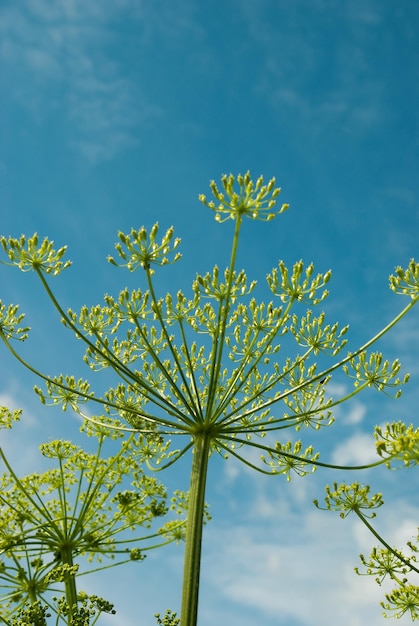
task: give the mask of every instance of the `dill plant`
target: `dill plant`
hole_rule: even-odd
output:
[[[403,318],[419,299],[418,266],[413,260],[406,272],[399,268],[391,280],[392,288],[409,296],[409,302],[398,315],[356,351],[342,355],[348,327],[329,322],[323,312],[313,313],[326,297],[331,272],[315,273],[313,265],[297,261],[291,269],[281,261],[266,277],[273,298],[267,303],[256,300],[256,280],[248,281],[244,270],[235,267],[241,231],[247,219],[269,222],[289,208],[287,204],[277,205],[280,192],[273,179],[266,183],[261,176],[254,182],[248,174],[223,176],[220,187],[211,181],[212,200],[200,195],[201,202],[213,212],[218,223],[232,222],[233,232],[229,263],[224,271],[215,266],[212,271],[194,278],[190,293],[159,294],[153,274],[163,266],[180,260],[180,242],[171,227],[162,235],[157,223],[148,231],[143,227],[119,234],[115,257],[108,257],[111,264],[141,273],[141,286],[134,291],[122,290],[118,296],[105,295],[104,304],[65,311],[55,296],[49,279],[67,269],[71,263],[65,259],[66,247],[56,249],[49,239],[39,242],[37,237],[1,238],[6,263],[35,273],[65,326],[86,345],[85,361],[92,370],[112,369],[118,382],[103,395],[94,394],[89,382],[68,376],[48,377],[22,358],[13,342],[27,336],[17,307],[3,305],[0,326],[0,335],[9,351],[24,365],[45,381],[45,389],[35,388],[42,401],[69,407],[93,424],[145,435],[156,433],[166,442],[166,448],[147,443],[144,461],[163,470],[191,452],[191,463],[180,626],[195,626],[197,622],[202,536],[209,462],[213,453],[234,457],[263,474],[285,476],[288,481],[293,473],[302,476],[318,468],[361,469],[389,462],[382,458],[369,465],[345,467],[321,461],[312,444],[303,450],[302,442],[286,438],[285,429],[313,428],[314,432],[333,423],[333,409],[370,387],[398,396],[407,376],[401,377],[398,359],[391,363],[378,352],[370,352],[371,346]],[[341,370],[353,383],[351,391],[339,398],[330,398],[326,392],[332,373]],[[285,334],[294,341],[294,349],[286,358],[280,358],[280,344]],[[178,617],[169,611],[162,622],[177,623]],[[329,356],[329,364],[319,368],[315,358]],[[88,415],[82,407],[87,402],[98,410]],[[266,443],[277,433],[277,443]],[[258,464],[250,451],[261,456]],[[179,446],[171,446],[174,439],[181,441]],[[307,312],[299,314],[302,304]]]
[[[81,429],[96,440],[96,450],[89,453],[68,441],[56,440],[41,444],[40,453],[53,466],[45,472],[18,477],[1,447],[0,462],[5,470],[0,477],[0,620],[8,626],[45,626],[47,617],[55,616],[54,623],[72,626],[87,626],[95,624],[102,613],[116,613],[113,604],[95,595],[88,595],[79,588],[80,577],[129,562],[142,562],[150,549],[183,539],[186,497],[179,491],[168,501],[166,489],[155,478],[144,473],[142,436],[134,433],[122,440],[120,431],[113,431],[112,455],[106,455],[104,450],[109,432],[87,421]],[[3,407],[0,412],[0,425],[8,429],[21,416]],[[170,509],[177,509],[177,518],[162,522]]]

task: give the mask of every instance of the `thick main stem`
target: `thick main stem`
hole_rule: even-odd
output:
[[[186,538],[182,595],[181,618],[181,626],[196,626],[197,622],[202,538],[205,503],[205,490],[211,438],[208,433],[195,435],[193,450],[193,456],[188,507],[188,516],[186,530]]]
[[[68,607],[68,611],[69,621],[70,625],[76,608],[77,610],[77,592],[75,576],[73,572],[71,572],[70,575],[66,576],[64,583],[65,585],[65,592],[66,600]],[[61,549],[61,561],[71,567],[74,565],[73,560],[73,554],[72,549],[67,547]]]

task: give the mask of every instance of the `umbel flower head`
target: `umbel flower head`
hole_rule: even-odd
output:
[[[44,243],[39,255],[31,249],[30,260],[24,247],[12,239],[1,241],[10,263],[26,270],[33,258],[33,267],[65,326],[87,346],[83,361],[94,371],[112,370],[118,380],[102,395],[94,394],[89,382],[66,375],[51,377],[41,374],[47,389],[36,389],[42,401],[72,409],[98,428],[140,433],[144,436],[141,457],[144,462],[160,469],[167,467],[189,451],[193,451],[186,535],[184,582],[181,617],[182,626],[196,626],[200,553],[208,462],[212,453],[233,456],[262,473],[305,476],[317,467],[341,467],[321,462],[314,448],[283,434],[286,428],[318,430],[333,423],[333,408],[369,387],[397,395],[406,377],[399,378],[400,363],[385,361],[379,353],[369,354],[369,348],[411,309],[419,298],[418,265],[412,260],[406,273],[398,269],[390,284],[394,292],[409,295],[409,303],[398,316],[359,349],[337,359],[346,344],[348,327],[328,320],[324,311],[314,312],[327,296],[331,271],[315,274],[313,264],[298,261],[289,269],[282,260],[266,277],[271,296],[267,302],[257,300],[257,281],[247,279],[245,271],[235,266],[243,219],[269,221],[289,208],[287,203],[275,208],[280,191],[273,178],[266,184],[261,176],[254,183],[249,174],[222,176],[220,188],[213,180],[210,185],[214,201],[200,195],[201,202],[213,212],[218,222],[234,221],[234,230],[228,265],[194,277],[190,293],[159,294],[154,271],[181,258],[172,226],[161,237],[157,223],[148,232],[144,227],[118,235],[117,258],[109,257],[111,264],[142,273],[142,285],[131,291],[125,288],[117,296],[105,295],[104,303],[82,308],[79,312],[63,310],[50,287],[49,276],[61,271],[61,249],[58,253],[54,272],[54,250]],[[332,374],[340,369],[354,385],[344,396],[333,398],[326,392]],[[364,507],[362,489],[354,487],[354,501],[350,492],[328,494],[356,511]],[[12,347],[12,333],[3,332],[0,318],[0,337],[10,351],[24,364],[33,369]],[[86,402],[98,409],[95,415],[82,409]],[[170,448],[174,435],[181,441],[177,451]],[[48,252],[48,263],[38,261],[43,249]],[[329,365],[317,366],[318,357]],[[284,343],[289,353],[281,355]],[[383,458],[377,464],[388,462]]]
[[[1,237],[0,242],[10,261],[4,263],[11,265],[17,265],[21,271],[30,271],[34,269],[53,275],[56,275],[70,266],[71,261],[62,261],[68,247],[64,246],[57,250],[54,250],[52,242],[45,238],[39,246],[39,236],[35,233],[33,236],[27,239],[23,234],[19,239],[11,238]]]
[[[275,177],[265,184],[261,175],[254,184],[249,171],[244,175],[238,175],[236,179],[233,175],[223,175],[221,180],[224,192],[220,192],[214,180],[209,184],[216,202],[207,200],[203,194],[198,197],[205,205],[215,212],[217,221],[221,222],[230,219],[235,220],[243,216],[264,221],[272,220],[278,214],[286,210],[290,206],[284,203],[278,210],[273,211],[276,205],[276,199],[281,192],[281,188],[275,188]]]

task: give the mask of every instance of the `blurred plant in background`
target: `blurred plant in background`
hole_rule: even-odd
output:
[[[52,468],[42,473],[33,473],[22,478],[17,476],[1,448],[0,457],[5,470],[0,477],[0,616],[2,623],[13,625],[34,624],[41,626],[47,617],[56,614],[55,624],[85,625],[94,624],[102,612],[115,613],[113,606],[109,601],[87,594],[78,588],[79,577],[132,561],[141,562],[149,550],[184,538],[186,499],[185,494],[175,493],[170,502],[163,484],[144,473],[142,453],[144,436],[133,433],[123,440],[119,431],[113,431],[112,456],[104,456],[105,437],[110,436],[104,429],[86,422],[81,429],[96,440],[95,452],[89,453],[68,441],[56,440],[40,445],[41,454],[53,464]],[[1,409],[1,424],[7,428],[19,417],[19,413]],[[176,511],[171,520],[164,522],[169,510]]]

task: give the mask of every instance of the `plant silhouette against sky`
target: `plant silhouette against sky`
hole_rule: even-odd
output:
[[[51,379],[21,357],[12,342],[28,335],[17,307],[1,305],[0,332],[4,343],[16,358],[45,381],[46,389],[35,388],[42,401],[70,408],[92,423],[107,425],[130,432],[140,432],[145,436],[144,461],[160,469],[168,467],[191,450],[192,457],[180,626],[195,626],[197,622],[202,533],[208,464],[213,452],[234,457],[261,473],[291,477],[292,473],[302,476],[318,467],[360,469],[386,463],[385,458],[365,466],[347,467],[321,461],[313,446],[287,440],[283,429],[311,428],[316,431],[333,423],[333,409],[369,387],[398,396],[407,376],[401,377],[399,360],[389,363],[380,353],[367,351],[414,306],[419,298],[419,266],[412,260],[407,270],[397,269],[390,288],[410,296],[404,310],[358,350],[339,357],[346,343],[348,327],[328,322],[324,312],[312,313],[328,295],[326,287],[332,273],[316,274],[313,265],[298,261],[290,269],[281,261],[266,277],[272,298],[268,303],[256,300],[256,281],[248,281],[244,271],[236,267],[240,233],[246,219],[269,222],[288,208],[286,204],[276,206],[280,190],[273,179],[266,184],[261,176],[254,183],[248,174],[223,176],[221,189],[211,182],[212,201],[200,195],[201,202],[213,212],[218,223],[232,222],[234,227],[229,264],[225,271],[215,266],[211,272],[194,278],[191,293],[159,294],[153,276],[159,267],[180,260],[179,241],[171,227],[162,236],[157,223],[148,232],[144,227],[119,236],[115,256],[108,259],[113,265],[142,273],[143,286],[135,290],[123,289],[117,298],[106,294],[103,305],[83,306],[79,313],[63,309],[52,291],[50,279],[69,267],[64,247],[56,250],[50,240],[39,242],[37,237],[1,240],[8,264],[36,273],[63,322],[86,346],[85,361],[94,372],[111,368],[120,381],[101,396],[95,394],[88,381],[60,375]],[[342,370],[353,383],[352,390],[341,398],[331,398],[326,391],[333,371]],[[293,353],[282,356],[281,341],[289,346],[291,337],[294,347]],[[318,355],[330,356],[330,364],[322,367],[315,365]],[[182,442],[174,450],[169,444],[176,436]],[[261,463],[257,464],[248,450],[258,453]],[[89,412],[82,407],[89,402]],[[275,433],[279,440],[271,443]],[[306,312],[298,313],[303,304]]]

